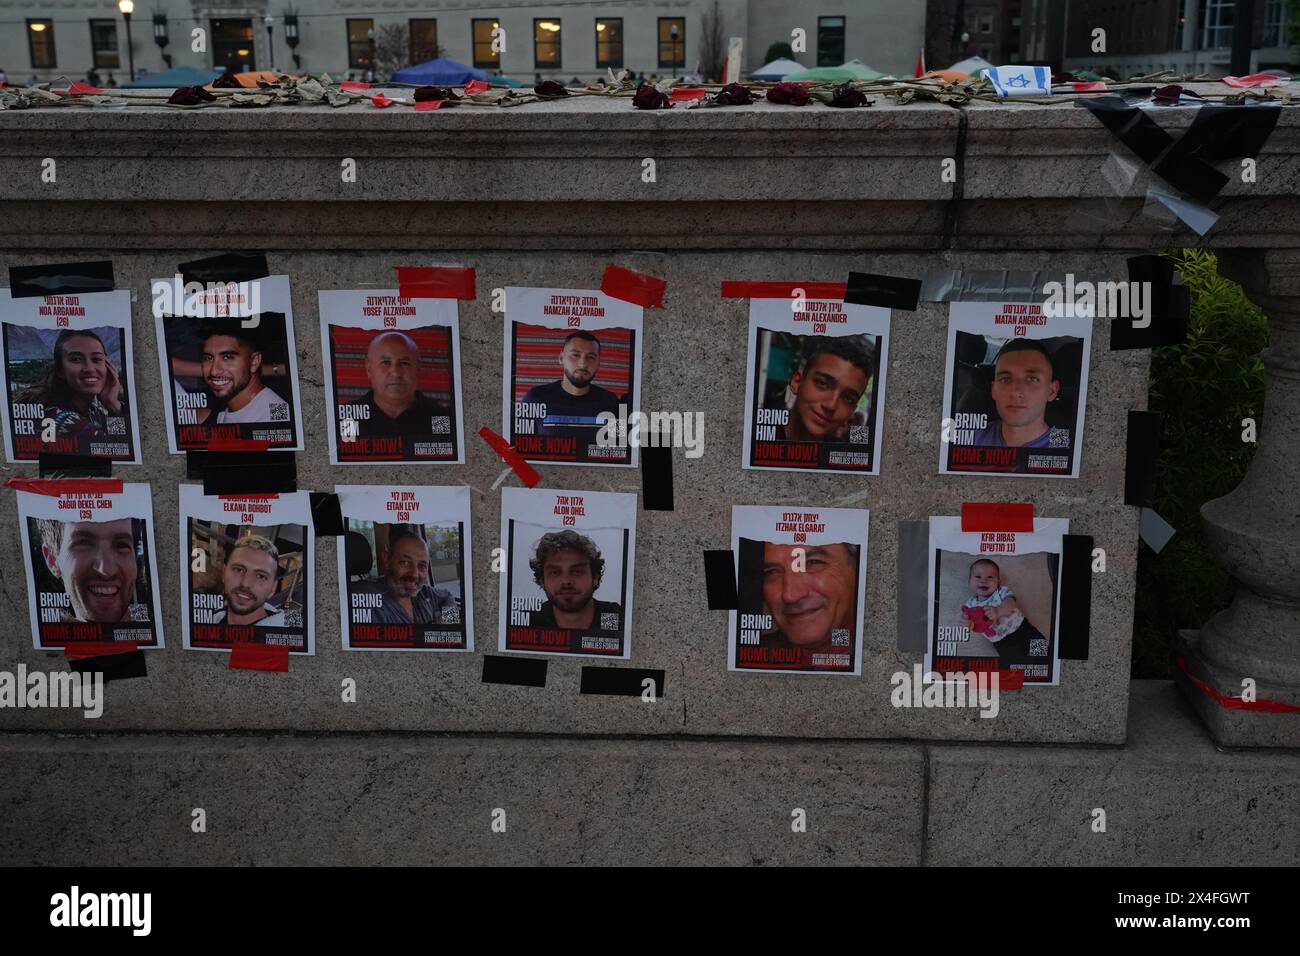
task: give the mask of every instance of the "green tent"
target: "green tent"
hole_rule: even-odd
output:
[[[802,82],[806,81],[825,82],[871,81],[882,78],[884,74],[855,61],[835,67],[817,67],[786,75],[782,82]]]

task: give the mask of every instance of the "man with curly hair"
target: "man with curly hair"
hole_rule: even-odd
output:
[[[532,626],[539,628],[563,628],[586,631],[622,629],[605,627],[607,622],[621,618],[621,608],[617,603],[595,600],[594,595],[601,583],[606,563],[592,539],[571,530],[545,533],[537,543],[535,556],[529,562],[537,584],[545,592],[547,599],[539,610],[533,613]]]

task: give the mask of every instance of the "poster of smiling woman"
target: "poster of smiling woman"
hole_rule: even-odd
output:
[[[6,459],[11,462],[36,461],[44,453],[67,454],[140,464],[129,290],[13,298],[9,289],[0,289],[0,388],[5,398],[4,433]]]

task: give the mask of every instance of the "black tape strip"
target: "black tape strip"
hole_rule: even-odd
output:
[[[1138,507],[1153,508],[1155,504],[1155,474],[1161,428],[1161,415],[1155,412],[1130,410],[1128,414],[1128,425],[1126,443],[1125,504]]]
[[[648,511],[674,511],[674,498],[672,452],[672,447],[653,447],[643,445],[640,449],[640,460],[642,480],[642,509]]]
[[[311,492],[309,494],[313,525],[316,537],[329,536],[340,536],[346,534],[346,527],[338,494]]]
[[[705,550],[704,555],[706,583],[709,610],[732,610],[738,607],[735,565],[735,553],[730,550]]]
[[[1227,183],[1227,177],[1193,155],[1175,155],[1175,140],[1157,124],[1148,113],[1120,97],[1081,97],[1075,104],[1086,108],[1126,146],[1146,163],[1155,173],[1180,190],[1205,200],[1213,197]]]
[[[295,492],[297,488],[296,462],[294,452],[211,452],[191,449],[187,452],[186,469],[188,478],[203,481],[205,495],[227,495]]]
[[[540,687],[545,687],[548,662],[544,659],[532,659],[490,655],[483,658],[482,683]]]
[[[642,669],[617,667],[583,666],[581,674],[580,694],[587,694],[621,696],[641,696],[645,690],[644,683],[646,679],[652,680],[654,687],[653,694],[656,699],[662,698],[664,694],[665,671],[661,669]]]
[[[40,452],[38,463],[40,477],[49,478],[111,477],[112,459],[71,454]]]
[[[1209,164],[1231,158],[1256,157],[1275,127],[1281,108],[1262,106],[1205,105],[1198,108],[1191,125],[1160,162],[1152,167],[1153,172],[1203,202],[1213,199],[1230,179]],[[1178,181],[1180,177],[1186,177],[1184,184]]]
[[[1059,639],[1059,658],[1072,660],[1087,660],[1089,649],[1093,538],[1089,535],[1065,534],[1063,538],[1060,584]]]
[[[256,252],[239,252],[223,254],[179,264],[178,269],[182,277],[183,283],[196,282],[204,283],[215,282],[242,282],[263,278],[270,275],[265,254]]]
[[[897,582],[896,643],[898,650],[909,653],[924,654],[929,644],[929,595],[927,582],[929,574],[929,521],[924,519],[899,521],[896,563]]]
[[[1172,261],[1152,254],[1128,258],[1127,263],[1130,283],[1141,283],[1151,290],[1147,303],[1151,323],[1144,328],[1133,328],[1133,318],[1118,318],[1111,321],[1110,350],[1121,350],[1183,344],[1186,340],[1191,306],[1190,290],[1183,285]]]
[[[918,279],[854,272],[850,272],[846,284],[845,303],[882,307],[915,312],[920,296],[922,281]]]
[[[104,682],[147,677],[146,654],[142,651],[138,650],[130,653],[112,654],[69,661],[71,670],[78,673],[102,673]]]
[[[13,266],[9,268],[10,293],[13,299],[63,294],[75,294],[113,291],[115,287],[112,262],[108,261],[89,262],[27,266]]]

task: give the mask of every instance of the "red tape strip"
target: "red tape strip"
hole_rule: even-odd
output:
[[[271,444],[269,440],[258,440],[238,438],[219,437],[210,439],[205,450],[215,452],[264,452],[269,450]]]
[[[779,298],[792,299],[796,297],[795,290],[802,289],[804,297],[810,299],[843,300],[847,284],[840,282],[758,282],[726,280],[722,282],[721,297],[726,298],[743,298],[750,299]]]
[[[476,274],[473,268],[397,266],[399,296],[405,298],[443,298],[472,300],[476,298]]]
[[[385,108],[394,105],[395,101],[387,97],[384,94],[380,93],[370,98],[372,103],[377,108]]]
[[[55,497],[70,494],[92,494],[96,493],[119,494],[123,492],[123,481],[119,478],[84,478],[46,479],[30,477],[16,477],[5,480],[4,485],[15,490]]]
[[[66,657],[71,660],[81,660],[113,655],[134,653],[138,648],[137,643],[128,641],[121,642],[113,641],[97,641],[93,642],[81,642],[67,645],[64,649]]]
[[[1240,77],[1232,76],[1225,76],[1221,78],[1222,82],[1235,88],[1260,87],[1268,87],[1280,85],[1286,81],[1285,79],[1271,74],[1259,73]]]
[[[423,101],[418,101],[414,103],[414,111],[427,111],[436,110],[442,107],[444,101],[438,100],[427,100]]]
[[[962,504],[961,519],[961,531],[966,532],[1033,532],[1033,503],[978,503],[966,502]]]
[[[1240,698],[1223,695],[1210,685],[1193,674],[1188,668],[1184,656],[1180,655],[1176,657],[1176,665],[1198,689],[1205,693],[1226,709],[1251,710],[1272,713],[1300,713],[1300,706],[1287,704],[1282,702],[1266,700],[1246,701]]]
[[[344,91],[358,91],[371,89],[372,85],[368,83],[352,81],[345,81],[340,83],[340,89]]]
[[[78,81],[73,83],[70,87],[67,92],[74,95],[86,94],[87,95],[96,95],[105,93],[103,89],[84,83]]]
[[[464,85],[463,90],[466,95],[470,95],[478,93],[485,92],[491,88],[488,82],[477,80],[472,80]]]
[[[479,434],[514,471],[527,488],[532,488],[540,482],[541,476],[506,440],[485,426],[479,429]]]
[[[707,96],[707,91],[701,88],[673,88],[671,91],[671,100],[675,103],[692,101],[702,99]]]
[[[663,308],[663,298],[666,288],[666,280],[634,271],[610,264],[606,268],[602,280],[600,291],[604,294],[648,308]]]
[[[289,648],[285,646],[264,645],[247,642],[239,642],[232,645],[228,665],[230,669],[243,669],[282,672],[289,672]]]

